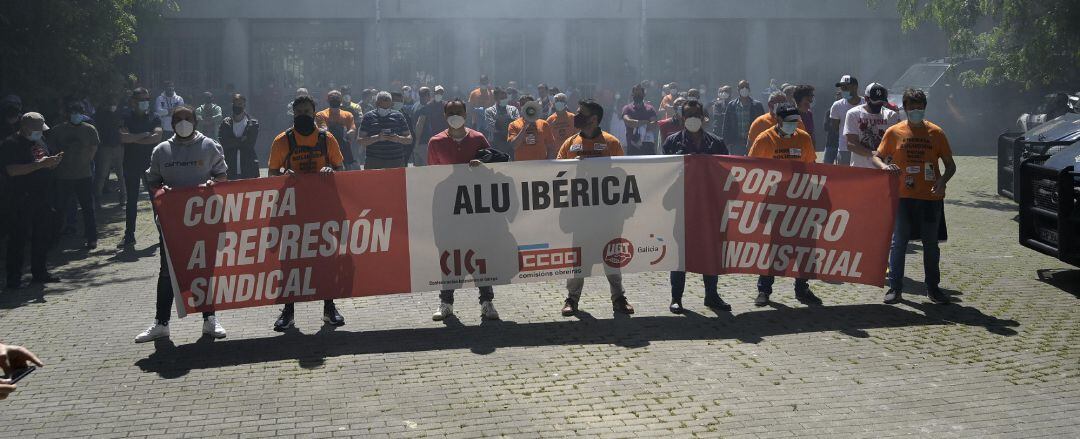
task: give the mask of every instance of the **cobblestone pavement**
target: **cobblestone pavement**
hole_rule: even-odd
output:
[[[922,271],[917,249],[909,257],[910,292],[899,306],[882,305],[882,289],[811,282],[827,306],[808,308],[795,302],[788,281],[778,281],[775,306],[755,309],[753,276],[721,276],[721,293],[734,307],[734,312],[717,314],[704,309],[701,279],[691,275],[685,303],[692,312],[677,317],[668,313],[667,273],[627,275],[626,286],[639,313],[631,318],[613,317],[602,277],[588,280],[580,318],[561,317],[562,283],[544,283],[495,288],[503,321],[481,324],[472,292],[459,292],[458,320],[432,322],[437,292],[403,294],[339,301],[347,325],[336,330],[320,326],[320,303],[299,304],[297,331],[281,335],[270,330],[278,309],[269,307],[220,313],[230,337],[221,341],[200,340],[200,319],[173,320],[172,341],[135,345],[131,338],[151,322],[157,261],[155,236],[144,208],[136,251],[117,254],[119,209],[108,203],[102,214],[111,222],[98,251],[65,251],[66,265],[55,270],[64,284],[0,292],[0,340],[32,347],[48,364],[22,383],[16,395],[0,404],[0,430],[10,437],[182,437],[357,436],[665,437],[912,436],[939,437],[1079,437],[1080,421],[1080,271],[1017,245],[1014,203],[994,195],[994,170],[991,158],[963,157],[946,206],[951,239],[943,248],[943,286],[959,304],[934,306],[923,296]]]

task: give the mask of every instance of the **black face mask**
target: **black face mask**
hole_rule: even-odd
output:
[[[313,116],[307,115],[295,115],[293,125],[295,130],[304,136],[312,134],[315,130],[315,120]]]
[[[341,104],[341,101],[339,100],[330,100],[329,103],[329,107],[332,108],[340,108]]]
[[[588,125],[588,116],[585,115],[579,112],[579,113],[574,115],[573,120],[573,125],[575,129],[582,130]]]
[[[232,108],[233,114],[238,116],[242,114],[244,112],[245,108],[246,107],[234,105]]]
[[[879,113],[884,104],[880,104],[868,103],[867,106],[873,113]]]
[[[643,104],[644,100],[644,97],[642,96],[635,96],[633,97],[633,101],[636,105],[640,105]]]

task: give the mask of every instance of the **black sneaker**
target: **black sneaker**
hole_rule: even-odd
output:
[[[294,324],[294,308],[291,304],[284,306],[278,319],[275,321],[273,329],[278,332],[283,332],[287,329],[292,328]]]
[[[759,307],[763,307],[768,305],[770,301],[769,298],[771,293],[762,291],[760,291],[754,302],[755,306]]]
[[[33,276],[32,281],[34,283],[39,283],[43,284],[50,283],[55,283],[60,282],[60,279],[57,277],[47,273],[44,274]]]
[[[323,317],[323,321],[333,326],[342,326],[346,323],[344,319],[337,310],[333,302],[324,303]]]
[[[91,250],[97,249],[98,245],[98,241],[96,240],[92,240],[86,242],[85,247],[86,249]]]
[[[571,316],[575,314],[578,309],[578,302],[572,299],[568,298],[564,301],[564,306],[561,310],[561,314],[564,316]]]
[[[890,288],[886,293],[884,297],[884,304],[898,304],[901,300],[902,292],[898,290]]]
[[[723,311],[731,311],[731,306],[727,303],[720,297],[709,297],[707,296],[704,301],[704,306],[709,307],[707,308]]]
[[[933,303],[945,305],[951,303],[951,299],[938,288],[931,288],[927,290],[927,296]]]
[[[811,290],[807,289],[802,291],[796,291],[795,296],[797,300],[801,303],[808,305],[820,305],[823,303],[817,296],[813,294]]]
[[[672,301],[670,305],[669,306],[669,311],[674,314],[682,314],[683,312],[683,308],[681,302],[677,301]]]
[[[121,249],[134,247],[136,243],[135,237],[130,235],[124,237],[121,242],[117,246],[117,248]]]

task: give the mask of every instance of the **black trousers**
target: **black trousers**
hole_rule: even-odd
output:
[[[155,318],[159,323],[166,324],[169,322],[171,315],[171,309],[174,302],[174,295],[170,273],[168,268],[167,257],[163,243],[159,236],[159,243],[160,265],[157,286],[156,309]],[[203,315],[204,319],[215,314],[214,312],[205,312]]]
[[[98,237],[96,226],[96,219],[93,190],[94,192],[94,186],[92,177],[77,179],[57,179],[54,191],[54,198],[53,205],[58,206],[62,209],[66,209],[71,198],[75,197],[82,212],[85,239],[88,241],[96,241]]]
[[[144,182],[145,167],[142,169],[125,163],[124,174],[124,183],[126,190],[126,196],[125,217],[126,221],[124,234],[125,238],[134,238],[138,211],[138,202],[140,194],[140,184]]]
[[[8,281],[13,283],[21,280],[26,244],[28,239],[31,246],[31,272],[36,279],[48,276],[46,264],[48,250],[55,236],[58,216],[46,199],[25,198],[17,204],[12,203],[8,206],[10,214],[8,227],[5,231],[8,241],[6,260],[6,270]]]
[[[259,178],[259,164],[256,153],[253,147],[230,147],[223,150],[228,169],[227,175],[229,180],[242,179]]]

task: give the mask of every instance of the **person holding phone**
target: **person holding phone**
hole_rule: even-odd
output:
[[[16,390],[16,382],[28,373],[33,370],[31,364],[35,365],[39,367],[44,366],[43,362],[32,352],[23,347],[14,345],[6,345],[0,342],[0,367],[3,371],[4,378],[0,378],[0,400],[5,399]]]
[[[363,116],[360,129],[360,145],[367,150],[367,159],[364,166],[366,170],[404,167],[406,163],[406,157],[412,145],[412,138],[407,120],[402,112],[393,109],[393,99],[391,93],[383,91],[378,93],[376,97],[376,109],[368,112]]]

